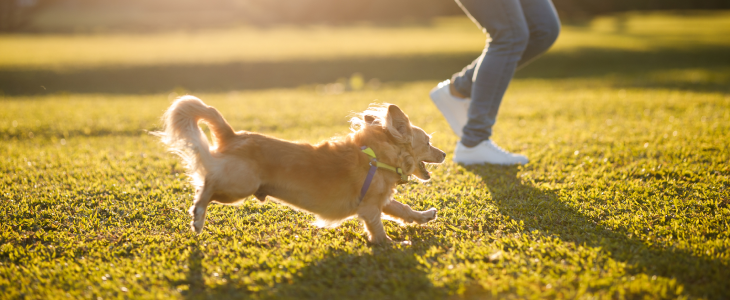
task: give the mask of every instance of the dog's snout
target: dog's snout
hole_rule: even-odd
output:
[[[425,162],[430,163],[442,163],[444,162],[446,157],[446,153],[443,151],[434,147],[433,147],[429,156],[431,156],[430,157],[423,161]]]
[[[442,151],[440,150],[442,149],[436,149],[437,152],[438,150],[438,154],[435,156],[438,157],[435,162],[435,163],[439,164],[445,161],[446,159],[446,152]]]

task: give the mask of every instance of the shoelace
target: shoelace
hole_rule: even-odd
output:
[[[505,154],[511,155],[513,154],[509,152],[498,146],[497,144],[490,140],[488,140],[488,143],[495,149]]]

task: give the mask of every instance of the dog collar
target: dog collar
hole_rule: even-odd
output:
[[[403,184],[408,182],[408,175],[404,174],[402,169],[399,167],[394,167],[384,163],[378,161],[376,155],[372,149],[366,146],[362,146],[361,151],[371,157],[371,159],[369,163],[370,167],[368,174],[364,183],[361,189],[361,192],[359,200],[362,201],[371,183],[377,168],[381,168],[389,170],[394,172],[400,175],[401,179],[398,183]]]

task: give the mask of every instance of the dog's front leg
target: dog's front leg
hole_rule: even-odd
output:
[[[369,206],[361,207],[358,211],[358,216],[363,222],[368,233],[368,238],[369,242],[375,244],[379,244],[383,242],[387,242],[392,241],[385,232],[381,218],[381,211],[377,206],[367,205]]]
[[[436,209],[432,208],[426,211],[415,211],[409,206],[405,204],[399,202],[393,199],[391,199],[386,205],[383,209],[383,213],[396,219],[397,220],[407,224],[412,223],[423,224],[432,220],[436,219]]]

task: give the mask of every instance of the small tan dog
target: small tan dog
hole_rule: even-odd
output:
[[[291,142],[256,133],[243,131],[235,132],[219,112],[194,96],[183,96],[175,101],[163,116],[164,131],[155,133],[172,151],[180,156],[197,191],[194,201],[188,212],[194,217],[190,227],[199,234],[204,226],[207,207],[211,202],[232,204],[252,195],[262,202],[270,195],[276,201],[296,209],[310,212],[316,215],[321,226],[333,227],[356,215],[364,222],[371,244],[390,240],[384,230],[381,218],[381,212],[398,222],[423,224],[436,218],[436,210],[416,211],[392,198],[396,184],[405,182],[411,174],[424,181],[431,179],[424,163],[442,163],[446,157],[444,152],[430,145],[430,138],[421,128],[411,125],[408,117],[395,105],[375,106],[351,119],[353,133],[341,138],[323,142],[317,145]],[[198,125],[199,120],[205,122],[211,130],[214,146],[210,147],[207,138]]]

